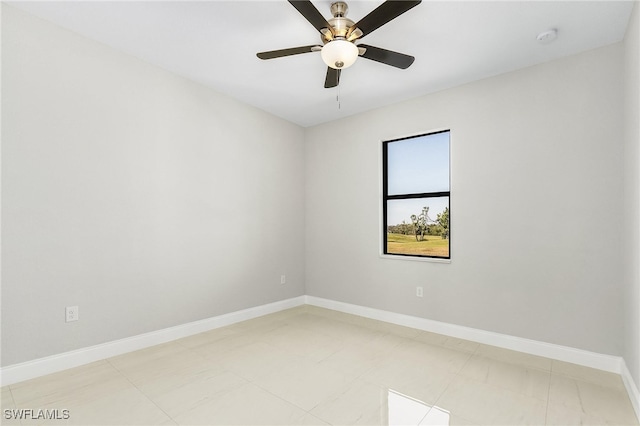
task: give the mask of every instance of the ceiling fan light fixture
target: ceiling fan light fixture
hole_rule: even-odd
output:
[[[321,56],[326,65],[335,69],[345,69],[352,65],[356,60],[359,54],[359,51],[356,45],[352,42],[348,41],[343,38],[337,38],[327,43],[322,47]]]

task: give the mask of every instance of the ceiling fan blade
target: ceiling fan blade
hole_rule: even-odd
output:
[[[288,0],[291,5],[298,10],[298,12],[304,16],[320,33],[325,28],[330,31],[331,35],[335,35],[332,27],[322,15],[316,8],[309,0]]]
[[[414,62],[415,58],[412,56],[392,51],[377,47],[361,44],[357,47],[366,49],[364,53],[360,55],[361,57],[403,69],[408,68]]]
[[[320,46],[314,45],[310,45],[308,46],[304,46],[277,50],[257,53],[257,57],[264,60],[271,59],[288,56],[318,51],[318,48],[321,49]]]
[[[324,86],[326,88],[330,88],[338,86],[341,72],[341,70],[328,67]]]
[[[414,0],[410,1],[402,0],[387,0],[382,4],[371,12],[350,28],[347,34],[347,39],[356,28],[361,30],[363,34],[360,38],[370,33],[414,7],[421,3],[421,0]]]

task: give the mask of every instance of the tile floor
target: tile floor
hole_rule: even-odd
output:
[[[324,425],[363,424],[444,425],[495,424],[518,425],[639,424],[619,376],[601,371],[309,306],[303,306],[274,314],[2,388],[2,424],[55,424],[204,425],[225,424]],[[68,410],[68,420],[24,420],[6,419],[6,409],[58,410],[59,418]]]

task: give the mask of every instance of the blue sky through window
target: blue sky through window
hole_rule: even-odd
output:
[[[387,144],[388,184],[388,195],[449,191],[449,131],[393,142]]]

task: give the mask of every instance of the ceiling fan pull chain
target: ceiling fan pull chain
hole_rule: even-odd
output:
[[[338,84],[337,89],[337,93],[336,100],[338,104],[338,108],[339,110],[341,109],[340,96],[340,87]]]

